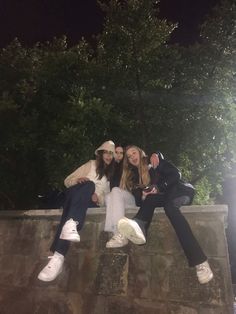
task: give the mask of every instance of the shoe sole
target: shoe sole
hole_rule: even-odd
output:
[[[60,235],[60,239],[69,241],[74,242],[80,242],[80,238],[79,235],[74,235],[66,236]]]
[[[140,228],[140,232],[137,232],[130,224],[129,220],[127,220],[123,219],[118,222],[118,231],[129,240],[135,244],[141,245],[146,243],[146,240],[143,234],[141,229]],[[138,227],[139,229],[139,226]]]

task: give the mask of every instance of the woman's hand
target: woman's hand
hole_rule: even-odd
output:
[[[98,204],[98,200],[99,202],[97,194],[95,192],[92,196],[92,201],[97,204]]]
[[[146,192],[143,190],[142,193],[142,200],[143,200],[148,196],[146,195],[154,194],[158,194],[159,192],[158,188],[155,186],[153,186],[153,187],[150,191]]]
[[[86,177],[81,177],[77,179],[77,183],[83,183],[87,181],[88,181],[90,180]]]

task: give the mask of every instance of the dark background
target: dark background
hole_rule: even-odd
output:
[[[82,36],[89,40],[93,34],[95,35],[102,31],[103,26],[104,14],[96,3],[96,0],[0,0],[0,46],[3,47],[8,44],[16,37],[24,44],[31,45],[37,42],[43,42],[64,35],[68,36],[68,41],[70,45],[74,45],[80,40]],[[160,16],[174,22],[178,22],[179,26],[173,33],[171,41],[186,45],[193,43],[198,39],[199,31],[199,25],[203,22],[204,18],[220,0],[161,0],[160,5]]]

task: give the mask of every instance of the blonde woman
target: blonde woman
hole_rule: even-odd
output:
[[[120,175],[116,174],[111,183],[112,189],[110,193],[106,195],[106,201],[105,199],[106,207],[106,213],[105,226],[104,230],[112,233],[112,237],[106,244],[106,248],[113,248],[122,247],[128,244],[128,239],[119,233],[117,227],[118,222],[125,214],[125,208],[132,208],[139,204],[135,202],[135,198],[131,192],[124,186],[119,186],[120,181],[120,177],[122,173],[126,175],[128,164],[124,162],[123,166],[123,170],[120,174]],[[144,176],[140,176],[144,181],[146,185],[149,181],[149,176],[148,171]],[[139,151],[140,159],[146,155],[141,149],[137,148]],[[120,145],[115,148],[121,152],[121,147]],[[140,171],[146,168],[141,166]],[[119,165],[123,161],[119,160]],[[115,186],[112,182],[116,182]]]
[[[118,230],[121,235],[136,244],[145,244],[147,231],[152,220],[153,214],[156,207],[164,207],[165,212],[175,231],[186,256],[190,267],[196,267],[196,271],[198,279],[201,284],[207,283],[213,278],[213,274],[207,261],[207,258],[195,238],[187,221],[180,211],[180,206],[191,204],[194,194],[194,189],[192,185],[181,180],[181,175],[178,169],[171,163],[165,160],[162,154],[158,152],[152,154],[150,160],[150,167],[145,156],[140,156],[140,147],[132,146],[126,150],[124,158],[124,169],[121,181],[121,187],[133,193],[137,202],[140,202],[141,205],[139,210],[133,219],[123,218],[118,222]]]

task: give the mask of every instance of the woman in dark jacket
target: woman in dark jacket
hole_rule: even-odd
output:
[[[140,209],[133,219],[123,218],[118,222],[118,231],[125,237],[136,244],[142,244],[146,243],[146,234],[152,219],[154,211],[156,207],[164,207],[165,212],[171,223],[175,231],[186,256],[190,267],[196,266],[197,276],[200,283],[207,283],[213,278],[213,274],[207,261],[206,257],[193,234],[187,221],[180,211],[180,206],[191,204],[194,194],[194,189],[191,184],[186,183],[182,181],[180,171],[171,163],[165,160],[160,152],[154,153],[150,157],[151,166],[140,153],[140,148],[135,146],[131,146],[126,149],[124,160],[123,172],[121,180],[121,187],[132,192],[135,197],[136,204],[140,205]]]

